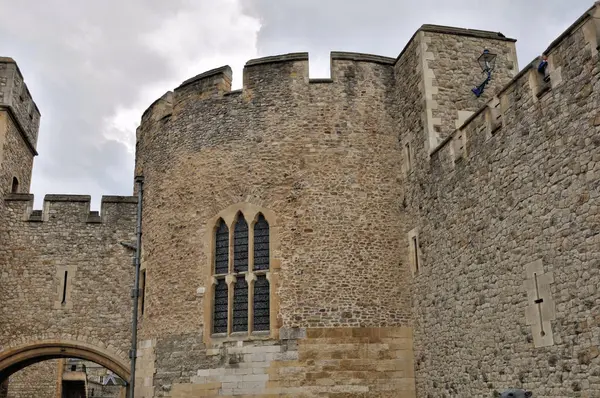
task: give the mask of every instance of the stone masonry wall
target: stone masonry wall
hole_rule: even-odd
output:
[[[208,347],[201,344],[194,335],[164,339],[156,346],[157,362],[156,384],[157,388],[156,397],[238,396],[333,397],[362,397],[366,396],[387,397],[414,397],[412,338],[412,328],[400,327],[396,328],[336,328],[282,329],[281,340],[230,341]],[[168,373],[162,369],[172,369]],[[181,346],[190,348],[184,351]]]
[[[244,90],[227,93],[227,74],[208,76],[177,89],[172,98],[172,111],[168,111],[168,96],[154,104],[146,114],[139,132],[137,168],[145,175],[144,226],[144,265],[146,269],[146,308],[140,336],[155,346],[147,354],[155,357],[154,392],[166,396],[184,396],[184,390],[201,388],[175,385],[194,383],[192,377],[202,370],[213,369],[229,379],[222,379],[221,394],[230,395],[243,392],[242,386],[233,388],[231,373],[227,373],[227,347],[255,349],[257,354],[288,355],[280,348],[285,345],[273,330],[271,338],[218,343],[203,335],[205,296],[196,292],[206,287],[211,270],[203,243],[212,231],[204,223],[228,206],[245,201],[272,211],[277,219],[279,275],[277,325],[289,328],[332,328],[349,331],[401,327],[410,328],[409,269],[405,267],[406,249],[404,242],[397,239],[404,227],[398,198],[401,192],[397,128],[389,121],[394,90],[394,59],[334,52],[332,63],[332,79],[309,81],[307,56],[293,55],[287,58],[247,64],[244,76]],[[256,380],[246,380],[249,393],[257,395],[277,391],[295,396],[284,389],[305,385],[307,396],[336,392],[359,393],[379,391],[383,382],[372,374],[361,375],[358,364],[351,370],[357,372],[348,389],[326,385],[299,374],[285,380],[301,384],[279,385],[275,375],[264,374],[264,366],[256,366]],[[320,365],[299,364],[307,373],[324,371]],[[404,388],[411,397],[412,374],[406,373]],[[409,351],[402,351],[404,365],[410,361]]]
[[[294,54],[249,61],[244,70],[244,89],[231,92],[231,70],[227,66],[196,76],[156,101],[144,114],[137,135],[136,173],[145,176],[143,264],[145,271],[145,312],[141,315],[136,397],[257,396],[407,397],[494,396],[507,387],[525,387],[539,396],[600,397],[599,258],[600,137],[598,44],[600,12],[594,8],[548,48],[550,81],[545,83],[532,65],[517,75],[513,41],[487,32],[426,26],[418,31],[397,60],[365,54],[332,53],[332,79],[309,79],[307,54]],[[100,215],[89,212],[89,197],[48,195],[42,211],[32,211],[32,195],[7,195],[0,206],[0,266],[3,288],[0,292],[0,350],[45,339],[67,339],[98,346],[126,363],[130,335],[132,252],[118,243],[135,241],[135,197],[104,197]],[[210,314],[212,227],[208,220],[234,205],[259,207],[273,216],[271,329],[268,333],[248,336],[213,336],[206,327]],[[5,107],[0,109],[1,193],[5,192],[13,175],[22,174],[24,191],[28,190],[32,156]],[[14,64],[0,58],[0,99],[20,121],[30,115],[26,97]],[[475,99],[470,89],[481,82],[476,58],[485,47],[498,54],[496,72],[483,98]],[[408,237],[418,237],[417,248],[411,248]]]
[[[0,156],[0,193],[5,194],[11,192],[13,176],[17,178],[19,182],[19,193],[28,193],[31,181],[31,176],[33,161],[33,154],[19,134],[17,128],[12,119],[7,112],[0,109],[0,144],[2,144],[2,148]]]
[[[257,87],[208,101],[195,101],[188,104],[177,104],[168,126],[156,133],[148,132],[139,143],[139,157],[147,183],[144,220],[148,299],[144,326],[157,333],[167,325],[170,332],[195,330],[201,322],[201,305],[194,303],[197,287],[203,285],[210,270],[203,246],[192,244],[183,247],[178,243],[184,236],[187,242],[202,242],[202,223],[231,204],[248,199],[274,211],[285,234],[278,238],[289,257],[282,260],[282,272],[289,287],[282,287],[281,307],[287,310],[281,322],[290,326],[303,324],[326,325],[379,324],[383,318],[401,323],[409,318],[400,312],[408,298],[397,285],[406,277],[401,269],[389,279],[376,278],[349,294],[344,303],[330,307],[337,293],[328,287],[332,284],[343,284],[345,279],[360,278],[363,282],[372,275],[390,271],[388,264],[395,256],[389,251],[405,249],[391,239],[382,237],[381,247],[372,238],[368,243],[365,237],[382,228],[395,228],[399,221],[394,199],[376,193],[375,186],[386,192],[397,189],[394,153],[398,152],[398,144],[390,128],[384,125],[387,115],[385,76],[391,80],[391,67],[384,65],[339,60],[336,72],[341,82],[309,84],[306,78],[308,63],[304,61],[269,65],[263,73],[259,65],[248,71],[246,75],[262,81]],[[397,300],[386,300],[382,307],[375,297],[370,301],[368,292],[375,288],[399,295]],[[354,255],[343,250],[350,241],[359,243]],[[167,294],[175,299],[158,304],[157,298]],[[308,305],[308,298],[322,300],[323,306]],[[168,282],[186,287],[175,291],[167,288]],[[353,275],[340,273],[336,267],[353,269]],[[355,223],[364,223],[366,229],[357,234]],[[390,167],[381,167],[388,151]],[[347,103],[335,103],[332,98],[344,98]],[[364,169],[360,176],[354,171],[358,165]],[[385,312],[385,305],[393,307],[393,311]],[[334,185],[334,181],[345,181],[344,185]],[[376,302],[378,311],[369,310]],[[307,109],[300,111],[299,101]],[[364,100],[357,99],[362,91]],[[280,114],[289,115],[282,121]],[[169,213],[169,221],[163,219]]]
[[[12,375],[9,379],[8,388],[8,393],[7,398],[57,398],[58,380],[58,360],[47,360],[29,366]]]
[[[501,91],[489,109],[484,108],[460,131],[455,132],[421,169],[431,168],[431,173],[417,173],[418,180],[407,188],[407,206],[418,218],[422,268],[415,278],[415,359],[418,397],[494,396],[507,387],[522,387],[532,391],[536,397],[600,397],[600,296],[598,289],[600,282],[600,206],[600,151],[599,76],[596,19],[585,17],[548,49],[552,80],[545,84],[536,70],[538,63],[520,73],[516,80]],[[496,103],[500,103],[499,125],[491,115]]]
[[[3,287],[0,291],[0,317],[2,324],[0,331],[0,353],[15,346],[48,340],[70,340],[92,345],[127,363],[131,329],[131,291],[133,280],[132,252],[121,245],[120,242],[135,242],[136,199],[131,197],[103,197],[99,215],[89,211],[90,197],[84,196],[46,195],[43,211],[32,211],[33,195],[13,194],[4,198],[5,208],[1,215],[3,222],[0,251],[0,268]],[[65,271],[68,283],[64,288]]]

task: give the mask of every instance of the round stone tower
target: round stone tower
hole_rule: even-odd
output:
[[[257,396],[338,393],[344,396],[390,390],[404,397],[414,396],[409,260],[402,206],[403,148],[398,139],[394,59],[361,54],[331,53],[332,79],[308,79],[308,54],[300,53],[252,60],[245,64],[243,90],[231,91],[231,69],[225,66],[194,77],[156,101],[145,113],[138,131],[137,174],[145,177],[142,276],[145,294],[141,319],[137,377],[139,396],[186,396],[203,390],[203,396],[243,394]]]

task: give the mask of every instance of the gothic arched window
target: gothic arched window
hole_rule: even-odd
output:
[[[271,259],[271,233],[269,223],[262,211],[256,209],[250,210],[245,209],[232,215],[230,211],[218,218],[213,230],[212,280],[211,303],[212,323],[209,334],[227,335],[234,334],[248,334],[254,332],[269,332],[271,323],[271,288],[270,281]],[[225,220],[229,220],[229,226]]]

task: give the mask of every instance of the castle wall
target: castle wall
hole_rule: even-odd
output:
[[[31,148],[35,149],[37,142],[37,138],[40,120],[40,113],[25,83],[22,75],[15,61],[10,58],[0,57],[0,109],[5,109],[9,108],[25,139]]]
[[[548,48],[550,80],[545,82],[533,63],[517,74],[514,41],[494,33],[424,25],[396,59],[356,53],[331,53],[331,79],[308,79],[308,55],[301,53],[252,60],[245,64],[243,90],[231,91],[231,68],[223,67],[196,76],[157,100],[144,114],[137,132],[136,174],[145,176],[142,263],[144,312],[140,312],[136,397],[254,396],[365,397],[495,396],[507,387],[525,387],[540,396],[594,396],[600,393],[599,247],[599,169],[598,56],[600,6],[596,6]],[[88,196],[47,195],[42,211],[32,211],[32,195],[8,194],[0,204],[1,351],[40,340],[71,340],[98,347],[126,364],[129,350],[133,253],[119,242],[134,242],[136,201],[134,197],[104,197],[100,214],[90,212]],[[213,274],[215,221],[221,216],[231,227],[238,211],[264,215],[269,224],[270,329],[262,332],[215,335],[211,327],[215,285]],[[0,58],[0,193],[6,193],[15,174],[21,181],[21,192],[28,192],[39,116],[13,60]],[[485,47],[499,55],[492,81],[480,99],[469,91],[482,80],[476,60]],[[251,287],[254,272],[245,276]]]
[[[536,70],[539,60],[498,93],[498,97],[446,140],[421,168],[431,168],[431,173],[417,173],[418,181],[407,186],[407,205],[417,217],[422,256],[421,270],[414,280],[415,338],[415,360],[417,380],[417,396],[490,396],[508,387],[522,387],[534,392],[534,396],[595,396],[600,393],[599,318],[599,234],[600,160],[598,56],[595,20],[586,16],[549,48],[551,81],[545,84]]]
[[[104,350],[127,364],[131,329],[131,290],[133,283],[132,253],[118,242],[134,242],[136,205],[134,197],[103,197],[100,214],[89,210],[90,196],[46,195],[42,211],[32,211],[33,195],[11,194],[4,198],[3,225],[0,250],[0,265],[2,280],[0,315],[2,326],[0,330],[0,346],[4,351],[15,346],[50,340],[66,340],[79,342]]]
[[[31,181],[31,174],[33,162],[33,154],[20,134],[14,120],[9,113],[0,109],[0,143],[3,147],[0,151],[0,193],[7,193],[11,192],[13,177],[17,177],[19,184],[18,193],[28,193]]]
[[[419,33],[423,59],[424,79],[424,90],[427,97],[426,106],[428,121],[427,127],[430,140],[430,151],[462,124],[470,115],[476,111],[517,74],[518,70],[516,56],[515,39],[505,38],[502,34],[472,30],[440,27],[425,25]],[[485,48],[497,56],[491,80],[480,98],[474,95],[471,89],[480,85],[486,77],[477,61]]]
[[[413,396],[409,272],[402,262],[406,257],[405,243],[397,239],[404,227],[398,196],[401,192],[400,148],[396,127],[391,121],[394,92],[394,59],[336,52],[332,56],[332,78],[309,81],[307,55],[298,54],[248,62],[244,74],[244,89],[227,93],[228,70],[212,73],[179,88],[152,106],[138,132],[138,169],[145,177],[144,224],[144,266],[146,270],[146,308],[141,331],[140,384],[154,372],[153,384],[143,394],[178,397],[190,396],[200,390],[212,390],[206,394],[265,396],[271,394],[318,396],[361,396],[368,392],[385,396]],[[209,300],[211,265],[206,254],[213,228],[206,223],[225,208],[243,202],[266,208],[276,217],[277,246],[271,271],[276,282],[276,326],[267,338],[215,339],[205,333],[205,300]]]
[[[7,398],[53,398],[57,397],[58,385],[59,381],[58,376],[58,360],[47,360],[29,366],[12,375],[9,379],[8,386],[8,393]]]

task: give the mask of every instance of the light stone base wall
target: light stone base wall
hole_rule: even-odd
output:
[[[154,397],[154,391],[153,382],[155,370],[155,361],[156,357],[154,348],[157,343],[153,340],[138,341],[135,380],[136,380],[135,387],[135,398],[150,398]]]
[[[411,398],[416,397],[415,393],[412,328],[404,327],[384,328],[335,328],[281,329],[281,340],[232,341],[215,343],[205,349],[205,359],[189,361],[184,352],[171,351],[169,355],[178,358],[181,372],[157,371],[162,375],[155,386],[156,396],[177,398],[223,396],[268,397],[274,396],[303,397],[396,397]],[[189,378],[177,377],[188,372],[184,367],[187,362],[193,367],[200,363],[205,365],[192,371]],[[172,384],[166,383],[166,373],[171,373],[176,382]],[[186,345],[168,344],[186,352]]]

